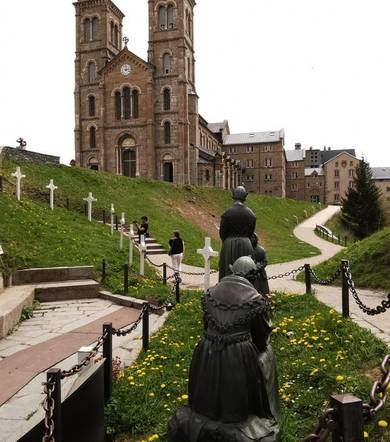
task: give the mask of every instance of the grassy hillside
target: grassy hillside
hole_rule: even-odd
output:
[[[106,173],[98,173],[80,168],[41,166],[24,163],[18,163],[26,177],[23,181],[22,197],[47,201],[48,197],[47,184],[51,178],[59,188],[56,192],[56,201],[65,205],[65,199],[69,198],[73,205],[82,206],[82,199],[91,191],[98,200],[94,207],[107,210],[113,202],[118,213],[125,212],[127,220],[139,219],[144,214],[150,218],[150,233],[160,242],[166,246],[173,230],[180,230],[186,244],[185,262],[196,265],[202,265],[202,258],[196,254],[196,249],[203,245],[205,236],[212,236],[213,246],[216,250],[220,249],[217,227],[222,213],[231,205],[230,192],[217,189],[173,185],[168,183],[127,178]],[[295,215],[301,221],[308,215],[319,209],[317,205],[313,206],[307,203],[278,198],[250,195],[248,199],[248,206],[252,208],[257,215],[258,232],[263,245],[267,248],[270,262],[282,262],[316,254],[318,250],[296,239],[292,234],[296,222]],[[14,192],[14,180],[11,176],[17,164],[10,161],[4,161],[2,173],[6,178],[5,190],[9,194]]]
[[[123,290],[123,274],[120,270],[127,261],[127,250],[119,251],[119,235],[116,231],[113,238],[108,228],[96,222],[89,223],[85,217],[76,213],[61,209],[50,211],[45,204],[28,201],[17,202],[14,197],[4,194],[0,194],[0,242],[6,254],[0,263],[0,272],[4,265],[15,268],[48,266],[93,265],[96,271],[96,278],[100,281],[100,275],[102,259],[106,258],[108,265],[108,276],[104,282],[105,286],[117,294]],[[146,281],[139,285],[134,284],[129,293],[135,297],[154,299],[166,298],[167,288],[154,280],[156,275],[153,269],[146,267]],[[139,255],[135,253],[134,273],[138,273],[139,267]]]
[[[333,274],[334,270],[339,264],[341,259],[347,259],[350,261],[352,273],[355,281],[358,286],[362,287],[381,288],[386,290],[390,290],[390,281],[389,277],[390,261],[390,227],[385,229],[363,240],[356,242],[325,263],[318,266],[315,269],[318,274],[324,277]]]

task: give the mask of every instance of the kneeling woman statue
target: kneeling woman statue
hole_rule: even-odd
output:
[[[240,257],[231,268],[233,274],[222,279],[220,283],[206,292],[202,301],[203,305],[205,330],[203,338],[194,351],[189,376],[189,407],[180,408],[169,422],[169,441],[174,442],[210,442],[214,441],[227,442],[269,442],[280,441],[279,427],[280,417],[280,409],[275,362],[269,338],[272,329],[269,318],[269,304],[255,289],[250,280],[256,277],[256,265],[250,257]]]

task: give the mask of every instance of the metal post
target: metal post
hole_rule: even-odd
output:
[[[180,303],[180,280],[177,274],[177,278],[175,275],[175,287],[176,303]]]
[[[107,332],[107,336],[103,343],[103,357],[105,358],[104,365],[104,396],[105,404],[107,404],[111,398],[112,388],[112,323],[103,323],[103,337]]]
[[[66,198],[66,206],[67,210],[70,210],[70,203],[69,198]]]
[[[3,192],[3,176],[0,176],[0,192]]]
[[[129,266],[130,265],[126,264],[124,266],[124,293],[127,294],[129,293]]]
[[[311,294],[311,271],[310,264],[305,264],[305,278],[306,290],[306,294]]]
[[[118,223],[119,224],[118,220],[118,216],[116,214],[115,217],[115,222],[117,232],[119,229]]]
[[[52,397],[54,401],[53,418],[54,425],[53,440],[56,442],[62,442],[62,428],[61,405],[61,369],[57,368],[53,368],[47,371],[47,383],[54,383],[54,391]]]
[[[146,306],[143,317],[142,321],[143,327],[143,333],[142,337],[143,343],[143,349],[146,353],[149,349],[149,302],[148,304],[147,302],[142,305]]]
[[[348,282],[346,274],[346,270],[349,266],[349,261],[347,260],[343,260],[341,261],[342,281],[342,313],[343,317],[347,318],[350,316],[349,305],[349,289]]]
[[[106,277],[106,261],[104,258],[102,261],[102,281],[104,281]]]
[[[165,263],[163,263],[163,284],[166,285],[167,285],[167,264]]]
[[[106,211],[103,209],[102,215],[103,225],[107,224],[106,223]]]
[[[88,216],[88,212],[87,203],[84,203],[84,215],[87,216]]]
[[[343,395],[335,395],[331,396],[331,406],[335,411],[335,419],[336,427],[332,434],[332,442],[363,442],[364,438],[363,417],[363,408],[361,400],[349,394],[345,394]]]

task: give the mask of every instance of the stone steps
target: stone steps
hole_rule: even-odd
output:
[[[89,280],[93,279],[93,266],[80,266],[76,267],[64,267],[42,268],[35,268],[20,270],[16,271],[13,276],[13,285],[36,284],[40,283],[76,280]]]
[[[167,253],[163,246],[157,242],[154,238],[150,237],[145,239],[146,247],[146,251],[148,255],[154,255],[165,254]],[[133,240],[138,248],[139,248],[139,240],[138,235],[133,235]]]
[[[72,299],[85,299],[98,298],[99,296],[100,285],[95,281],[86,279],[84,280],[50,282],[37,285],[35,289],[35,299],[41,302],[65,301]]]

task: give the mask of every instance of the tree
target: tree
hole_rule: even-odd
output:
[[[349,188],[346,193],[346,197],[342,199],[342,212],[341,219],[343,224],[352,231],[357,238],[361,239],[366,237],[379,230],[383,227],[384,213],[380,201],[381,193],[373,180],[371,168],[363,158],[356,168],[353,180],[353,186]]]

